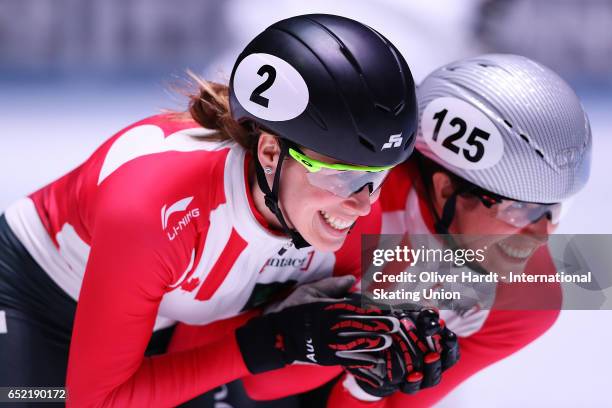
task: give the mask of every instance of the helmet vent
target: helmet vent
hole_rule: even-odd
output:
[[[540,158],[544,159],[545,157],[543,151],[538,148],[532,144],[530,138],[526,135],[521,133],[519,135],[521,138],[523,140],[532,147],[535,152]]]
[[[329,129],[328,128],[320,112],[316,109],[314,105],[309,103],[308,105],[308,109],[306,111],[307,114],[313,121],[316,124],[323,130],[327,131]]]
[[[341,40],[331,33],[330,33],[339,43],[340,49],[342,53],[353,67],[359,74],[361,77],[363,74],[362,70],[358,62],[354,56]]]
[[[331,30],[326,26],[318,21],[314,19],[306,17],[306,19],[317,26],[324,31],[337,43],[339,48],[341,52],[353,67],[357,71],[360,76],[363,76],[363,72],[360,65],[355,57],[343,41]]]
[[[405,102],[401,102],[394,108],[393,112],[395,116],[397,116],[404,110],[405,106]]]
[[[513,127],[511,123],[508,121],[504,119],[504,123],[509,127],[511,128]],[[521,136],[523,136],[522,134]]]
[[[412,142],[415,136],[415,132],[413,132],[406,140],[405,144],[404,145],[403,149],[405,150],[409,149],[407,148],[412,145]]]
[[[386,106],[376,102],[375,104],[374,104],[377,109],[381,110],[386,113],[391,113],[395,116],[397,116],[404,110],[405,106],[405,102],[401,101],[396,107],[392,108]]]
[[[362,136],[359,136],[359,139],[360,143],[370,150],[372,151],[376,151],[373,144]]]
[[[391,109],[386,106],[379,103],[376,103],[374,104],[376,108],[385,112],[386,113],[391,113]]]

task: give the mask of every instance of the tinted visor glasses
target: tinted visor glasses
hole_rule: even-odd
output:
[[[558,224],[561,218],[566,213],[568,202],[560,203],[546,204],[518,201],[506,198],[475,186],[466,192],[476,197],[482,202],[484,206],[492,210],[495,217],[514,227],[521,228],[536,222],[545,217],[554,225]]]
[[[379,189],[393,166],[377,167],[370,167],[345,164],[333,164],[320,161],[312,158],[304,154],[296,147],[289,147],[288,151],[290,156],[305,167],[308,171],[307,178],[310,184],[316,187],[323,189],[343,198],[347,198],[367,187],[370,195],[375,194]]]

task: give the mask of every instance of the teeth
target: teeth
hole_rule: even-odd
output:
[[[535,248],[525,249],[520,249],[512,247],[507,244],[503,242],[498,242],[498,245],[506,255],[516,258],[523,259],[528,258],[533,252]]]
[[[320,212],[321,214],[324,218],[327,224],[329,225],[333,228],[339,230],[343,230],[351,226],[353,222],[354,221],[347,221],[341,220],[329,215],[325,211],[321,210]]]

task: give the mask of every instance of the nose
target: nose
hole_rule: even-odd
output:
[[[530,235],[535,238],[544,243],[548,241],[548,235],[552,234],[556,228],[556,225],[552,224],[549,219],[545,215],[537,221],[530,224],[523,228],[522,232],[526,234]]]
[[[368,188],[364,188],[345,199],[342,205],[346,209],[359,216],[364,216],[370,213],[372,203]]]

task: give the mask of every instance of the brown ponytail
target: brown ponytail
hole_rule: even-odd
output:
[[[257,140],[255,136],[258,132],[249,125],[242,125],[233,119],[230,112],[229,99],[229,87],[225,85],[205,80],[190,71],[186,71],[192,83],[192,91],[186,93],[189,99],[188,112],[192,119],[202,126],[208,129],[218,130],[218,132],[210,136],[213,140],[233,140],[242,147],[250,151],[254,146]]]

